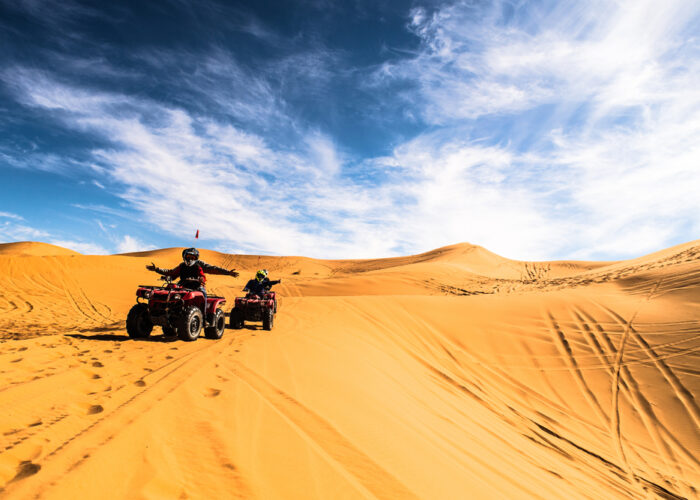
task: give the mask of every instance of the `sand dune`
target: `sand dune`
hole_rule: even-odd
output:
[[[16,242],[12,243],[0,243],[0,255],[24,255],[43,256],[66,255],[80,255],[79,253],[59,246],[38,242]]]
[[[241,277],[211,276],[208,289],[229,299],[228,310],[243,284],[259,267],[270,270],[272,278],[282,278],[280,311],[271,333],[251,324],[245,330],[227,330],[222,340],[170,341],[157,331],[146,341],[128,339],[123,324],[138,284],[157,283],[145,264],[176,265],[181,248],[112,256],[86,256],[40,243],[0,244],[0,480],[0,498],[410,498],[437,499],[494,498],[699,498],[700,476],[700,240],[632,260],[616,262],[522,262],[506,259],[477,246],[460,244],[409,257],[368,260],[318,260],[301,257],[241,256],[202,251],[205,261],[241,270]]]

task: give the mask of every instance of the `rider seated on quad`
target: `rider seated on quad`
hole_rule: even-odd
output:
[[[180,285],[187,289],[202,291],[204,298],[204,306],[203,313],[206,319],[206,311],[207,295],[205,286],[206,280],[205,273],[212,274],[237,276],[240,274],[234,269],[229,270],[209,264],[199,260],[199,251],[195,248],[189,248],[182,251],[183,262],[171,269],[162,269],[157,267],[153,264],[146,266],[147,269],[162,275],[180,279]]]
[[[264,269],[257,271],[255,279],[250,279],[242,291],[248,292],[248,296],[261,296],[269,291],[269,290],[273,285],[281,283],[282,279],[274,281],[269,280],[267,270]]]

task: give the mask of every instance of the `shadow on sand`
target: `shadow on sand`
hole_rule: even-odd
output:
[[[154,342],[167,343],[181,340],[176,336],[154,335],[145,338],[135,339],[128,336],[128,334],[98,333],[91,335],[80,333],[69,333],[64,336],[86,340],[90,340],[118,342],[126,341],[147,342]],[[241,330],[231,329],[227,326],[226,330],[229,332],[244,331],[263,331],[262,325],[250,325],[246,324]],[[85,329],[80,331],[85,332],[89,331],[96,332],[114,331],[112,327],[99,327],[89,330]],[[199,339],[206,339],[202,332]]]
[[[147,338],[134,339],[125,334],[122,335],[106,333],[98,333],[94,335],[90,335],[74,333],[64,335],[67,337],[76,338],[86,340],[108,341],[115,342],[127,341],[158,342],[172,342],[180,339],[176,336],[170,336],[160,335],[145,337]]]

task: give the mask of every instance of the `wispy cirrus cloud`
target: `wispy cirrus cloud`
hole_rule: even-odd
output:
[[[16,220],[24,220],[24,218],[16,214],[8,212],[0,212],[0,218]]]
[[[103,255],[111,253],[108,249],[92,241],[82,241],[63,239],[49,231],[29,225],[25,219],[19,215],[7,212],[0,212],[0,242],[4,243],[8,242],[25,241],[42,241],[86,254]]]
[[[634,255],[693,237],[700,223],[700,205],[690,186],[700,185],[698,119],[700,108],[700,46],[696,34],[700,28],[700,5],[683,1],[665,3],[599,1],[595,2],[545,2],[525,8],[508,2],[492,2],[488,7],[460,1],[430,13],[420,8],[414,9],[408,26],[423,40],[423,48],[415,57],[388,63],[374,73],[371,83],[382,87],[404,82],[403,101],[413,103],[423,122],[441,129],[438,164],[448,165],[459,136],[483,141],[509,157],[505,166],[490,170],[513,179],[503,185],[520,193],[522,205],[532,207],[541,225],[528,225],[536,231],[525,240],[553,245],[543,254],[597,257]],[[485,201],[484,213],[503,208]],[[548,231],[559,234],[559,243],[546,236]]]
[[[153,102],[100,92],[94,93],[50,80],[46,75],[37,74],[35,78],[15,77],[14,85],[23,92],[22,100],[32,106],[60,112],[55,117],[67,126],[109,139],[114,148],[92,150],[93,162],[109,181],[122,187],[119,195],[153,224],[169,232],[185,236],[197,228],[210,237],[230,242],[240,249],[288,253],[312,253],[320,241],[337,240],[324,246],[325,252],[351,251],[359,234],[349,223],[338,225],[334,215],[350,204],[343,199],[359,195],[360,189],[349,186],[340,186],[333,180],[341,166],[332,140],[317,131],[311,131],[296,149],[273,148],[261,137],[234,127]],[[386,251],[388,242],[379,246]]]
[[[0,215],[0,239],[4,242],[35,240],[39,240],[50,236],[48,232],[29,226],[22,217],[12,213],[2,212]]]
[[[219,40],[175,49],[162,45],[139,49],[115,63],[112,49],[83,56],[64,56],[63,66],[83,69],[81,81],[59,68],[36,70],[20,62],[0,73],[4,85],[18,103],[86,142],[79,157],[41,150],[25,155],[0,147],[0,160],[14,167],[43,169],[67,176],[88,172],[92,183],[115,195],[147,225],[188,240],[194,227],[229,251],[299,254],[322,257],[371,257],[416,252],[459,241],[472,241],[514,258],[617,258],[635,255],[696,237],[700,225],[700,202],[693,189],[700,184],[700,83],[699,7],[697,3],[595,0],[588,2],[454,2],[406,11],[405,28],[421,41],[414,51],[388,51],[385,64],[364,66],[349,64],[349,52],[298,36],[288,37],[256,18],[243,16],[225,28],[248,34],[266,47],[266,58],[244,57]],[[384,142],[370,153],[355,128],[368,123]],[[118,250],[149,246],[130,235],[112,240]],[[214,13],[226,7],[213,2],[204,7]],[[354,126],[335,126],[352,116]]]

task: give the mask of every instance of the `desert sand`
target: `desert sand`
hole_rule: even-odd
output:
[[[157,284],[156,275],[144,269],[150,261],[167,268],[180,262],[180,248],[116,256],[89,256],[41,243],[0,244],[0,498],[77,498],[460,499],[562,498],[566,499],[699,498],[700,471],[700,240],[632,260],[615,262],[522,262],[505,259],[475,245],[459,244],[419,255],[392,259],[331,261],[297,257],[263,257],[201,252],[204,261],[240,270],[240,277],[210,276],[209,291],[227,297],[226,312],[257,268],[268,268],[272,279],[279,279],[280,308],[272,332],[252,323],[242,330],[227,330],[221,340],[170,341],[157,328],[148,340],[130,340],[124,324],[138,284]]]

